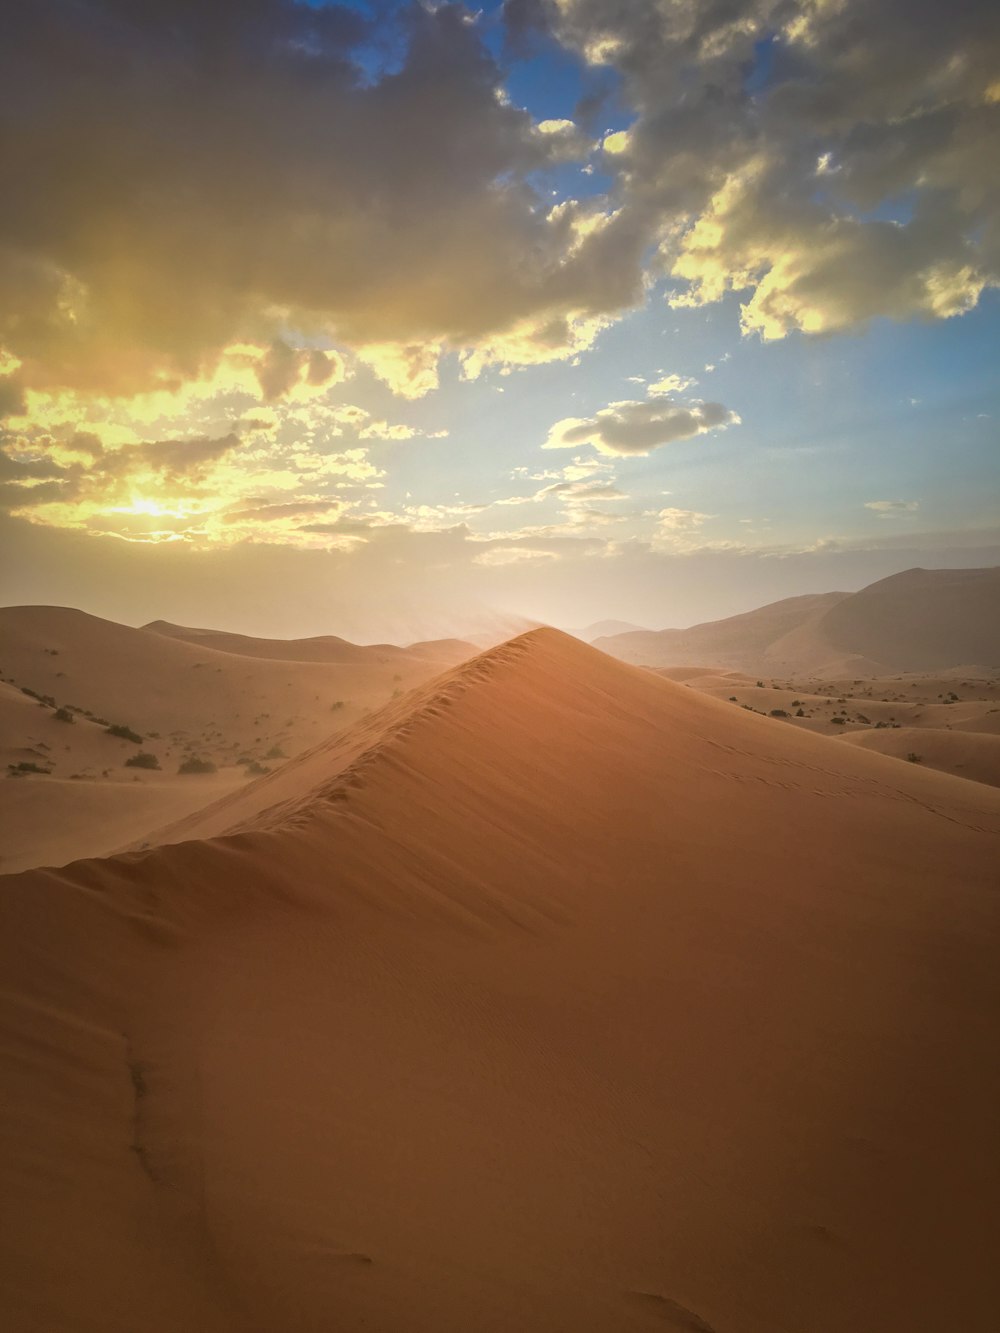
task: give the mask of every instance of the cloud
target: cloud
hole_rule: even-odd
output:
[[[473,556],[473,563],[484,566],[491,567],[533,562],[545,562],[557,559],[557,553],[551,550],[517,546],[506,546],[498,545]]]
[[[610,482],[576,480],[553,483],[539,491],[534,498],[539,500],[550,497],[557,497],[565,501],[578,502],[609,501],[627,498],[625,494]]]
[[[0,420],[12,416],[20,416],[25,413],[27,405],[23,380],[15,374],[10,374],[0,377]]]
[[[682,392],[698,383],[693,377],[688,377],[677,374],[669,374],[647,385],[647,395],[668,395]]]
[[[460,5],[376,5],[371,19],[354,9],[277,0],[202,5],[170,0],[127,6],[119,0],[50,0],[9,15],[0,49],[0,133],[8,188],[0,221],[0,344],[20,357],[28,388],[125,395],[171,386],[208,374],[230,344],[249,341],[270,348],[257,369],[264,398],[326,382],[317,353],[303,356],[288,332],[361,350],[413,395],[431,388],[439,349],[499,348],[511,333],[506,355],[533,360],[580,342],[589,323],[627,307],[641,292],[638,258],[644,239],[623,219],[612,235],[579,225],[588,207],[549,214],[544,174],[590,150],[587,138],[570,120],[535,121],[503,94],[502,69],[484,43],[479,22]],[[428,350],[389,358],[387,345]]]
[[[0,410],[17,413],[33,392],[133,397],[210,381],[235,345],[256,348],[243,370],[266,402],[318,393],[345,374],[335,347],[354,349],[397,393],[416,398],[437,387],[441,356],[457,351],[466,377],[498,364],[537,364],[578,355],[663,278],[676,304],[700,305],[741,292],[743,331],[766,339],[855,328],[874,318],[954,318],[1000,280],[1000,106],[996,73],[1000,26],[995,5],[959,0],[944,23],[932,0],[682,0],[645,5],[609,0],[512,0],[502,9],[508,53],[558,41],[592,67],[617,70],[629,126],[603,131],[599,151],[581,125],[601,100],[598,73],[585,79],[579,114],[536,122],[505,93],[503,67],[485,42],[486,21],[457,5],[374,5],[370,11],[281,0],[217,3],[46,0],[7,15],[0,57],[0,136],[8,185],[0,229],[0,365],[13,356],[19,378],[0,380]],[[552,201],[553,172],[576,160],[610,180],[603,194]]]
[[[881,517],[890,517],[906,513],[913,513],[919,509],[919,501],[908,501],[897,499],[893,500],[884,499],[864,502],[864,508],[873,511]]]
[[[949,10],[946,24],[932,0],[686,0],[654,5],[624,5],[615,0],[560,0],[551,8],[555,33],[593,64],[614,66],[624,78],[624,97],[639,113],[627,132],[614,132],[605,166],[619,169],[619,206],[659,249],[654,271],[675,280],[674,304],[705,305],[732,291],[744,293],[743,330],[773,341],[797,330],[820,335],[855,328],[874,318],[951,318],[975,306],[984,290],[1000,282],[1000,184],[991,166],[1000,150],[1000,105],[996,96],[1000,17],[994,5],[968,0]]]
[[[622,401],[611,404],[590,418],[567,418],[555,423],[542,447],[546,449],[572,448],[582,444],[590,444],[602,454],[614,456],[645,456],[653,449],[739,423],[740,419],[736,413],[718,403],[709,402],[681,405],[659,398],[648,401]]]
[[[658,514],[659,526],[664,529],[674,531],[686,531],[699,527],[711,516],[697,511],[671,507],[660,510]]]

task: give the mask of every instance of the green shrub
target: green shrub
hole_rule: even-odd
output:
[[[178,768],[178,773],[186,775],[191,774],[205,774],[217,772],[216,766],[212,761],[203,759],[196,757],[191,757],[183,761]]]
[[[112,724],[107,726],[105,733],[129,741],[135,744],[142,744],[143,737],[124,724]]]
[[[156,755],[148,752],[139,752],[126,760],[124,766],[152,770],[160,770],[160,764]]]
[[[787,711],[778,707],[777,709],[770,710],[770,716],[777,718],[787,718],[789,715]]]

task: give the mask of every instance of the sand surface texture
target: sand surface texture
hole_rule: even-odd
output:
[[[0,873],[120,850],[152,828],[205,805],[223,791],[245,784],[252,774],[274,767],[450,665],[476,654],[473,646],[451,639],[404,648],[388,645],[360,646],[335,638],[289,641],[250,639],[245,636],[164,625],[135,629],[65,607],[0,607]],[[192,758],[214,766],[215,773],[180,773],[181,765]],[[127,766],[140,752],[154,756],[158,770]],[[139,741],[108,735],[108,725],[124,725]]]
[[[997,1197],[1000,791],[778,724],[542,629],[469,661],[191,821],[186,843],[0,879],[4,1094],[0,1116],[4,1328],[13,1333],[362,1333],[629,1333],[654,1329],[731,1333],[994,1333],[1000,1297],[994,1247]]]

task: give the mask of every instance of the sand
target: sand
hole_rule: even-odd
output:
[[[784,725],[807,730],[903,760],[917,763],[972,780],[1000,787],[1000,678],[968,679],[955,672],[945,676],[918,675],[834,681],[808,681],[756,680],[745,674],[692,666],[655,669],[658,674],[751,711],[780,720]]]
[[[120,850],[154,827],[205,805],[226,789],[244,784],[253,773],[274,767],[450,665],[476,654],[472,645],[450,640],[401,648],[388,645],[358,646],[339,639],[294,641],[256,640],[215,631],[182,631],[209,642],[191,642],[155,629],[134,629],[63,607],[0,608],[0,783],[0,873]],[[180,765],[192,757],[216,766],[217,774],[180,774]],[[125,766],[139,752],[154,755],[160,771]],[[107,734],[108,723],[123,724],[142,740],[137,743]],[[4,779],[26,763],[45,772]],[[71,724],[56,719],[56,704],[71,712]]]
[[[997,1187],[1000,791],[805,733],[613,660],[555,631],[535,631],[452,671],[191,823],[186,843],[0,880],[5,1089],[1,1118],[5,1328],[93,1333],[227,1332],[602,1333],[663,1328],[739,1333],[993,1333],[1000,1290],[993,1253]]]
[[[597,638],[594,645],[626,662],[656,667],[712,663],[715,667],[767,676],[792,675],[827,679],[879,676],[899,672],[930,673],[951,670],[980,675],[1000,669],[1000,568],[948,570],[912,569],[879,581],[854,594],[832,593],[785,599],[744,614],[682,630],[644,631]]]

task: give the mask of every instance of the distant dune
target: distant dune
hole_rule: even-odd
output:
[[[257,638],[230,632],[180,626],[163,621],[154,621],[142,628],[146,631],[226,653],[270,660],[348,664],[399,661],[407,664],[417,658],[424,658],[435,663],[460,661],[476,653],[474,645],[456,639],[425,642],[406,647],[389,644],[358,645],[335,636],[321,636],[292,640]]]
[[[946,676],[917,675],[843,680],[755,680],[752,675],[693,666],[656,669],[658,673],[712,696],[774,718],[784,726],[805,730],[975,781],[1000,786],[1000,678],[964,679],[953,673]]]
[[[165,632],[127,627],[67,607],[12,607],[0,609],[0,761],[4,800],[0,802],[0,872],[118,850],[153,827],[204,805],[211,798],[356,721],[369,710],[475,653],[473,646],[452,640],[404,648],[382,645],[366,648],[335,639],[282,642],[204,631]],[[177,769],[191,758],[216,767],[216,774],[180,775]],[[141,752],[153,756],[160,771],[125,766]],[[329,657],[304,658],[301,643],[328,645]],[[108,734],[108,724],[127,728],[140,742]]]
[[[566,630],[566,632],[586,642],[592,643],[599,638],[634,633],[646,633],[650,632],[640,627],[625,621],[609,619],[596,622],[583,628]]]
[[[910,570],[877,582],[855,594],[833,593],[787,599],[738,616],[681,630],[648,631],[597,638],[594,645],[622,660],[649,666],[705,664],[768,675],[871,676],[893,672],[1000,669],[1000,568],[958,570]]]
[[[371,1329],[383,1333],[625,1333],[664,1328],[715,1333],[986,1333],[995,1326],[1000,1288],[990,1257],[996,1198],[1000,791],[815,736],[610,658],[559,632],[542,629],[455,668],[189,821],[181,844],[0,880],[0,954],[5,1091],[0,1118],[5,1327],[12,1333],[260,1333]]]

